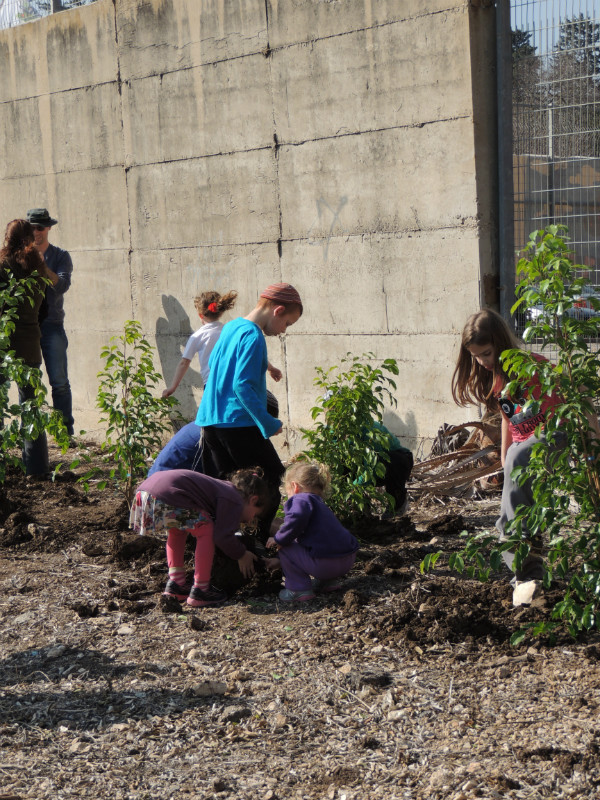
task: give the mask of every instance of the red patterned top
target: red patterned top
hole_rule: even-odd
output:
[[[494,395],[498,401],[502,415],[509,422],[513,442],[521,442],[527,440],[535,431],[537,427],[545,423],[549,414],[554,407],[563,401],[556,393],[541,398],[541,405],[537,411],[532,408],[523,409],[528,399],[540,400],[541,394],[541,387],[536,375],[524,387],[522,396],[515,398],[508,395],[504,390],[506,383],[502,376],[498,376],[493,389]],[[534,354],[534,358],[538,361],[547,361],[541,356]]]

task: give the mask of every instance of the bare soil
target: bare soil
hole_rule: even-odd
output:
[[[415,501],[403,519],[357,523],[354,531],[362,543],[357,562],[340,591],[293,609],[278,603],[279,578],[263,573],[243,586],[222,557],[215,566],[218,577],[234,594],[223,608],[194,610],[162,598],[165,568],[163,543],[128,533],[126,503],[112,490],[85,492],[72,473],[63,470],[54,483],[12,475],[0,497],[0,800],[24,798],[91,798],[95,800],[246,799],[250,800],[404,798],[545,798],[600,797],[600,638],[594,633],[584,640],[530,641],[515,650],[508,639],[521,627],[548,614],[553,598],[537,608],[512,609],[508,572],[483,585],[439,568],[433,575],[421,576],[418,565],[428,552],[459,548],[461,531],[491,529],[498,510],[498,496],[479,501]]]

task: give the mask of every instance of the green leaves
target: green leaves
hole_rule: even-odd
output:
[[[551,618],[516,633],[511,640],[516,645],[528,635],[552,635],[558,626],[564,626],[572,636],[597,625],[600,597],[600,441],[597,435],[597,409],[594,402],[600,395],[600,361],[597,348],[589,344],[600,340],[600,316],[581,312],[582,303],[595,310],[600,304],[587,285],[587,267],[573,263],[564,227],[554,225],[532,233],[523,257],[517,265],[521,277],[513,310],[526,308],[530,321],[523,338],[536,342],[539,349],[549,351],[549,360],[541,360],[526,350],[508,350],[501,354],[503,370],[511,377],[506,391],[513,399],[527,394],[526,406],[536,413],[542,405],[526,391],[533,378],[539,383],[540,397],[554,395],[559,403],[538,433],[544,433],[543,441],[533,447],[528,467],[513,469],[513,477],[520,483],[531,481],[534,505],[520,507],[507,529],[509,540],[498,544],[494,537],[469,539],[462,551],[451,556],[451,567],[461,572],[467,562],[466,573],[481,577],[483,555],[494,571],[500,567],[502,551],[509,550],[515,553],[515,567],[520,566],[529,553],[531,537],[538,537],[549,542],[544,584],[548,589],[553,579],[562,581],[565,596],[553,608]]]
[[[435,568],[436,563],[443,554],[441,551],[435,553],[431,553],[427,554],[421,563],[420,568],[421,574],[425,574]]]
[[[546,442],[535,447],[527,471],[518,476],[519,481],[531,478],[535,504],[518,512],[512,528],[513,532],[525,529],[549,537],[547,586],[553,576],[566,583],[564,598],[553,609],[553,625],[562,622],[573,636],[596,624],[600,579],[599,545],[600,541],[600,484],[598,470],[600,443],[596,434],[597,411],[591,399],[600,395],[599,361],[597,349],[590,346],[590,341],[600,339],[600,317],[591,313],[581,314],[581,306],[593,310],[600,306],[600,301],[588,290],[587,267],[573,264],[566,240],[566,229],[558,225],[532,233],[525,255],[517,265],[523,278],[517,289],[520,298],[515,305],[536,306],[537,316],[526,333],[544,348],[551,348],[552,361],[535,361],[529,352],[517,356],[513,350],[502,355],[503,365],[518,380],[529,379],[535,372],[544,394],[554,393],[562,400],[544,427]],[[558,445],[563,441],[559,451],[552,449],[553,444]]]
[[[146,474],[149,460],[155,456],[162,446],[164,434],[171,429],[172,416],[171,409],[179,403],[174,397],[162,399],[154,396],[153,391],[163,379],[154,367],[152,346],[143,338],[140,322],[133,320],[125,322],[124,333],[118,337],[111,337],[109,344],[102,349],[101,357],[104,361],[104,368],[97,374],[100,381],[97,396],[97,405],[102,413],[100,421],[106,425],[106,439],[102,447],[110,464],[109,477],[125,495],[130,507],[137,483]],[[85,484],[93,475],[89,472],[81,479]],[[106,482],[97,485],[102,489]]]
[[[33,297],[39,289],[39,278],[36,273],[24,279],[17,279],[10,273],[4,271],[0,285],[0,486],[4,483],[9,466],[25,469],[20,453],[24,440],[35,440],[45,431],[51,434],[64,453],[68,447],[69,439],[62,415],[46,406],[46,391],[40,369],[29,366],[10,349],[10,340],[15,327],[19,306],[24,297],[33,303]],[[20,405],[9,401],[9,391],[11,382],[23,387],[30,386],[33,390],[33,398]]]
[[[304,453],[306,457],[327,464],[332,474],[332,491],[328,502],[335,514],[345,521],[355,516],[367,516],[378,510],[393,508],[394,501],[391,496],[377,489],[385,473],[393,438],[382,424],[385,405],[396,406],[396,401],[392,393],[397,386],[388,373],[396,376],[399,371],[395,359],[386,359],[376,365],[374,353],[366,353],[359,357],[348,353],[341,363],[328,369],[317,367],[317,376],[314,381],[320,393],[317,403],[310,411],[315,427],[301,430],[308,445]]]

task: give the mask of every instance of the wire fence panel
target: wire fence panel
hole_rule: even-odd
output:
[[[525,246],[531,231],[556,223],[567,225],[576,262],[585,266],[585,276],[598,288],[600,281],[600,0],[511,0],[512,51],[514,224],[515,246],[519,252]]]
[[[54,13],[90,4],[97,0],[0,0],[0,29],[5,29],[29,22]]]

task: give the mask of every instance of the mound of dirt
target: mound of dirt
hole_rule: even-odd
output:
[[[1,643],[0,742],[3,748],[1,797],[145,800],[158,797],[274,800],[286,798],[359,798],[590,797],[600,792],[599,663],[600,643],[594,633],[578,644],[563,638],[555,648],[531,640],[516,651],[509,642],[516,629],[546,617],[554,599],[536,608],[512,609],[508,574],[496,575],[485,585],[440,568],[423,576],[418,566],[427,553],[460,549],[463,532],[491,529],[498,511],[498,497],[481,501],[419,501],[402,519],[358,521],[353,530],[362,544],[355,566],[339,591],[294,608],[279,604],[280,576],[261,571],[246,583],[233,563],[221,555],[215,560],[214,581],[232,596],[222,609],[191,609],[161,595],[166,573],[164,542],[129,532],[127,506],[116,490],[83,489],[75,472],[61,472],[53,483],[11,474],[0,500],[0,573]]]

